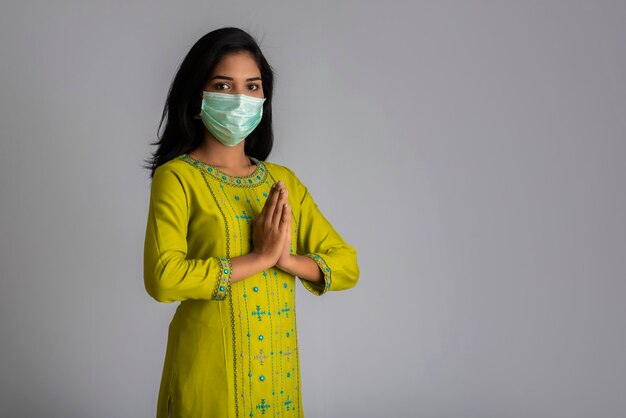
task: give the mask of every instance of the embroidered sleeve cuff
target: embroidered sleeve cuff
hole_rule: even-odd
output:
[[[324,284],[316,284],[306,280],[301,280],[305,288],[314,294],[320,296],[330,289],[331,283],[331,271],[330,267],[326,264],[325,260],[319,255],[314,253],[304,254],[303,255],[312,259],[316,262],[323,274],[324,280]]]
[[[222,257],[218,259],[220,269],[215,289],[214,290],[212,298],[214,300],[223,300],[226,296],[230,288],[230,283],[232,268],[229,258]]]

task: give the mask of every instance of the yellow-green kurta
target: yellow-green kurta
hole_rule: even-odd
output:
[[[243,280],[230,283],[231,271],[230,259],[252,251],[252,220],[261,211],[273,183],[283,180],[289,192],[288,198],[292,213],[292,229],[291,252],[313,258],[324,274],[324,286],[300,279],[305,288],[315,295],[322,295],[327,291],[348,289],[356,285],[359,275],[356,250],[346,243],[320,211],[306,188],[292,171],[285,166],[250,158],[257,166],[251,175],[240,177],[230,176],[183,153],[157,168],[152,179],[144,251],[144,277],[146,290],[157,301],[168,303],[180,301],[170,325],[157,409],[157,418],[174,417],[180,418],[303,417],[295,305],[295,277],[275,267],[270,268]]]

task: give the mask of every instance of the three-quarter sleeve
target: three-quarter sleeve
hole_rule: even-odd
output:
[[[286,168],[294,177],[296,186],[295,195],[300,207],[297,229],[297,253],[310,258],[316,262],[324,276],[324,284],[317,284],[304,279],[300,279],[305,288],[315,295],[321,296],[329,290],[336,291],[350,289],[356,285],[360,273],[355,248],[347,243],[321,212],[305,185],[301,183],[293,171]]]
[[[187,232],[190,208],[183,184],[178,174],[167,167],[160,166],[155,170],[151,186],[148,216],[144,247],[144,283],[148,294],[158,301],[168,303],[190,299],[224,300],[230,286],[231,268],[230,259],[226,257],[210,257],[206,259],[187,259]]]

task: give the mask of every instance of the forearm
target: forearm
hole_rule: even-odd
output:
[[[308,257],[296,254],[292,254],[287,258],[287,262],[276,266],[286,272],[305,280],[318,284],[324,284],[324,275],[315,261]]]
[[[268,261],[256,253],[253,252],[230,259],[232,269],[230,281],[232,283],[248,278],[268,268],[272,267],[272,263]]]

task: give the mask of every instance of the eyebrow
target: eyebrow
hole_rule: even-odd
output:
[[[231,77],[229,77],[221,75],[217,75],[210,79],[212,80],[217,78],[221,79],[230,80],[235,80]],[[261,80],[261,77],[252,77],[245,80],[248,81]]]

